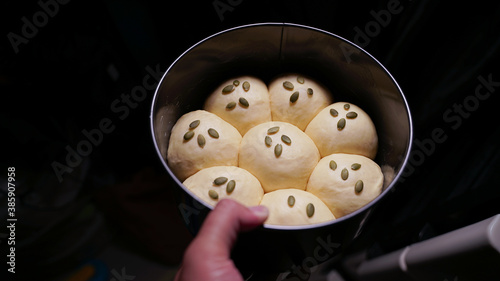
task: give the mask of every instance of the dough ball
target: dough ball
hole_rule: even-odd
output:
[[[269,210],[269,217],[264,223],[274,225],[303,225],[319,223],[334,220],[334,216],[325,204],[316,196],[306,191],[295,189],[281,189],[264,194],[261,205],[265,205]]]
[[[336,218],[339,218],[355,211],[368,203],[378,196],[381,192],[384,179],[380,168],[375,162],[368,158],[360,155],[346,154],[332,154],[321,159],[311,175],[306,190],[320,198],[329,208]]]
[[[312,140],[302,131],[294,125],[283,122],[268,122],[256,126],[248,131],[244,136],[241,143],[239,158],[239,167],[246,169],[259,179],[266,193],[274,190],[288,188],[305,189],[309,177],[312,171],[320,159],[320,155],[316,146]]]
[[[264,82],[257,78],[249,76],[241,76],[225,81],[219,86],[214,91],[205,102],[204,109],[217,115],[237,128],[239,132],[243,135],[251,128],[258,124],[271,121],[271,112],[270,107],[269,94],[267,86]]]
[[[181,182],[201,169],[213,166],[237,166],[239,146],[242,138],[240,134],[233,126],[214,114],[203,110],[197,110],[185,114],[178,120],[172,129],[167,154],[168,165]]]
[[[310,122],[305,131],[317,145],[322,157],[335,153],[345,153],[362,155],[374,159],[377,153],[378,143],[378,139],[375,127],[369,116],[360,108],[353,104],[345,102],[337,102],[325,108]]]
[[[296,126],[303,131],[317,113],[327,106],[332,103],[332,95],[327,89],[312,79],[306,76],[298,74],[286,74],[278,77],[272,80],[269,85],[269,90],[271,105],[272,120],[288,122]]]
[[[220,200],[224,198],[229,198],[247,206],[254,206],[259,204],[264,193],[261,185],[257,178],[245,170],[235,166],[216,166],[203,169],[186,179],[183,184],[191,191],[204,201],[213,206]]]

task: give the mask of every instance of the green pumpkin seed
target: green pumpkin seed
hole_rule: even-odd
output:
[[[239,80],[235,80],[234,79],[233,84],[235,87],[239,86],[240,83]]]
[[[279,130],[279,126],[274,126],[276,127],[273,127],[269,129],[268,129],[267,133],[270,134],[274,134],[278,132]]]
[[[312,88],[308,88],[307,90],[307,94],[309,95],[313,95],[313,89]]]
[[[215,199],[213,200],[217,200],[219,197],[218,193],[214,190],[209,190],[208,194],[210,198]]]
[[[236,184],[234,180],[230,180],[227,185],[226,188],[226,192],[229,194],[233,192],[235,188],[235,186]]]
[[[292,83],[288,81],[284,81],[286,82],[283,82],[283,86],[285,89],[290,90],[290,91],[294,89],[294,87]]]
[[[198,144],[202,149],[205,146],[206,142],[206,141],[203,135],[199,134],[201,135],[198,135],[197,140]]]
[[[272,138],[268,136],[265,137],[265,142],[266,146],[270,147],[272,144]]]
[[[285,143],[289,145],[291,144],[291,139],[286,135],[282,135],[281,138],[281,140]]]
[[[236,106],[236,102],[230,102],[226,105],[226,109],[232,109]]]
[[[249,104],[247,100],[245,98],[241,97],[239,98],[239,102],[242,106],[247,107],[249,106]]]
[[[191,122],[189,126],[189,129],[193,129],[197,127],[198,127],[199,123],[200,125],[200,120],[196,120],[192,122]]]
[[[337,166],[337,163],[333,160],[331,160],[329,164],[330,169],[335,170],[336,170]]]
[[[250,83],[246,81],[245,81],[242,86],[245,92],[249,91],[250,87]]]
[[[315,209],[314,205],[311,203],[309,203],[306,208],[306,212],[308,217],[312,217],[314,215]]]
[[[191,139],[194,135],[194,131],[189,131],[185,133],[183,137],[185,141],[186,140],[187,141]]]
[[[362,180],[358,180],[355,185],[355,192],[357,193],[361,193],[363,189],[364,185],[363,181]]]
[[[338,115],[338,111],[333,108],[330,109],[330,113],[333,117],[337,117]]]
[[[288,198],[287,202],[290,207],[293,207],[295,203],[295,199],[294,196],[290,195]]]
[[[345,110],[349,110],[350,108],[350,104],[344,104],[344,108]]]
[[[228,178],[226,177],[220,177],[216,178],[213,182],[213,184],[219,186],[227,182],[228,180]]]
[[[290,102],[293,103],[294,103],[298,100],[299,96],[299,92],[297,91],[293,93],[290,97]]]
[[[222,90],[223,95],[224,94],[228,94],[232,92],[234,89],[235,88],[234,85],[229,85],[225,86]]]
[[[346,115],[347,118],[350,119],[354,119],[359,115],[355,112],[348,112]]]
[[[208,134],[212,137],[215,138],[219,138],[219,134],[218,133],[215,129],[211,128],[208,130]]]
[[[276,157],[280,157],[280,156],[282,153],[282,146],[281,144],[277,144],[275,147],[274,152]]]
[[[305,80],[304,77],[300,76],[297,77],[297,82],[301,84],[304,84]]]
[[[357,170],[361,168],[361,164],[357,163],[355,163],[351,165],[351,169],[353,170]]]
[[[337,126],[337,127],[339,131],[343,129],[344,129],[344,128],[346,124],[346,120],[343,118],[342,118],[338,121]]]
[[[341,177],[343,180],[347,180],[349,175],[349,173],[347,169],[345,167],[341,172]]]

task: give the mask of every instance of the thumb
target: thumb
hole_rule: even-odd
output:
[[[230,259],[231,249],[235,242],[239,232],[249,230],[260,225],[267,219],[268,213],[268,209],[264,206],[257,206],[248,208],[233,200],[225,199],[219,202],[206,218],[199,232],[195,238],[190,244],[185,253],[182,266],[178,272],[175,280],[242,280],[242,277]]]
[[[215,248],[213,253],[218,253],[222,257],[229,257],[231,249],[235,242],[239,232],[250,230],[262,224],[268,218],[268,209],[264,206],[255,206],[249,208],[233,200],[223,198],[209,214],[205,220],[201,229],[197,236],[197,238],[205,240],[203,242],[207,245],[211,245]]]

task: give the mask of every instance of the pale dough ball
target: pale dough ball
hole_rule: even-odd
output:
[[[311,120],[325,107],[332,103],[332,95],[327,89],[312,79],[306,76],[298,74],[286,74],[278,77],[272,80],[269,85],[269,92],[271,104],[272,121],[281,121],[288,122],[295,125],[303,131]],[[294,100],[295,95],[298,95],[298,99]]]
[[[307,186],[307,191],[315,195],[325,202],[336,218],[339,218],[353,212],[362,207],[377,197],[381,192],[384,179],[380,168],[375,162],[368,158],[360,155],[346,154],[332,154],[321,159],[312,173]]]
[[[266,206],[269,210],[269,217],[264,223],[274,225],[305,225],[325,222],[336,219],[335,217],[324,203],[316,196],[306,191],[295,189],[281,189],[264,194],[261,204]]]
[[[237,166],[239,146],[242,138],[240,134],[233,126],[214,114],[203,110],[198,110],[187,113],[180,117],[172,129],[167,154],[168,165],[180,181],[184,181],[187,177],[192,175],[202,169],[213,166]]]
[[[260,183],[257,178],[245,170],[235,166],[216,166],[203,169],[186,179],[183,184],[196,195],[210,205],[215,206],[219,200],[226,198],[232,199],[244,205],[249,206],[259,205],[264,192]]]
[[[351,103],[343,102],[337,102],[325,108],[310,122],[305,131],[317,145],[322,157],[335,153],[342,153],[359,154],[374,159],[377,153],[378,143],[378,139],[375,127],[367,113],[357,106]]]
[[[239,132],[243,135],[251,128],[258,124],[271,121],[271,114],[269,96],[267,85],[258,78],[250,76],[240,76],[225,81],[218,86],[205,102],[204,109],[217,115],[237,128]]]
[[[294,125],[283,122],[268,122],[256,126],[248,131],[244,136],[241,143],[239,158],[239,167],[246,169],[259,179],[266,193],[274,190],[288,188],[305,189],[310,174],[320,159],[320,155],[316,146],[312,140],[302,131]]]

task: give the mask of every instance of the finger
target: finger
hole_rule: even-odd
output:
[[[201,239],[205,240],[204,243],[209,243],[219,253],[225,257],[229,257],[231,248],[232,248],[239,232],[250,230],[262,224],[266,219],[268,215],[268,209],[264,206],[257,206],[248,208],[233,200],[228,199],[224,199],[217,204],[213,211],[211,211],[205,220],[198,236]]]

